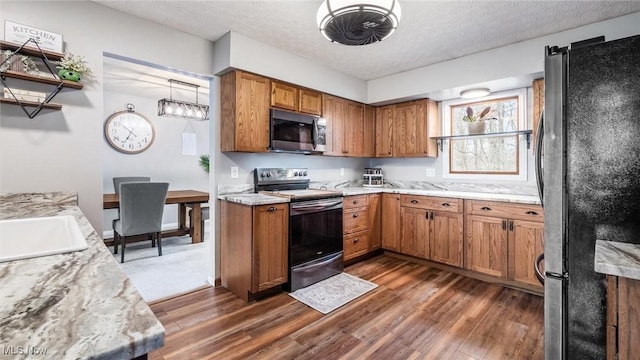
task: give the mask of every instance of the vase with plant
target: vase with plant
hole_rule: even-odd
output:
[[[479,114],[475,114],[471,107],[466,107],[466,115],[461,119],[468,123],[468,134],[483,134],[485,131],[485,121],[495,119],[493,118],[485,118],[491,110],[491,106],[486,106]]]
[[[61,79],[73,81],[80,81],[82,77],[89,78],[92,74],[91,70],[88,65],[83,56],[77,55],[67,52],[60,60],[55,63],[57,64],[56,68],[60,69],[58,74]]]
[[[199,156],[199,164],[208,174],[210,170],[209,164],[209,161],[210,159],[208,154],[204,154]]]

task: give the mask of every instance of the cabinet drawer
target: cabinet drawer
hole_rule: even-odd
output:
[[[362,207],[366,207],[368,204],[368,199],[367,195],[354,195],[352,196],[348,196],[344,197],[343,208],[344,209],[349,209]]]
[[[462,212],[463,206],[463,200],[461,199],[438,197],[434,197],[413,195],[401,195],[401,206],[425,209],[445,211],[456,212]]]
[[[344,237],[344,259],[347,260],[367,253],[369,249],[369,244],[368,231],[356,233]]]
[[[544,220],[543,208],[539,205],[518,204],[512,203],[496,202],[473,200],[466,200],[465,211],[468,214],[513,219],[543,222]]]
[[[368,229],[368,209],[363,207],[358,208],[343,210],[343,230],[344,234],[349,234]]]

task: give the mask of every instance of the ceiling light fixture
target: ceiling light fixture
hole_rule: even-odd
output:
[[[364,3],[360,0],[325,0],[318,9],[317,16],[318,27],[323,36],[332,42],[347,45],[366,45],[380,41],[391,35],[397,27],[401,16],[401,8],[398,0],[369,0]]]
[[[158,101],[158,116],[167,116],[191,118],[198,120],[209,120],[209,106],[198,104],[198,91],[199,85],[189,83],[173,79],[169,79],[170,87],[170,99],[165,98]],[[196,88],[196,102],[194,103],[172,99],[172,87],[173,83]]]
[[[460,92],[460,97],[469,99],[474,98],[476,98],[486,96],[490,94],[490,89],[486,88],[474,88],[476,89],[471,89],[465,90]]]

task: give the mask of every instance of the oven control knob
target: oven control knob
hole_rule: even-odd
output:
[[[265,176],[266,178],[267,174],[266,172],[262,172],[260,176],[264,178]]]
[[[307,176],[308,174],[307,170],[306,172],[305,170],[302,174],[302,176]]]
[[[296,176],[298,176],[298,172],[296,172],[298,171],[294,172],[293,176],[294,174],[294,178]]]
[[[268,171],[266,174],[266,177],[271,177],[271,175]]]

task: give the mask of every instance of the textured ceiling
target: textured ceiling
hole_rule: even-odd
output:
[[[364,80],[373,79],[530,39],[627,14],[640,11],[640,1],[420,1],[400,0],[402,16],[398,30],[385,41],[371,45],[352,47],[331,43],[322,37],[316,27],[316,13],[321,0],[276,1],[112,1],[96,0],[95,3],[146,19],[213,41],[218,39],[230,30]]]

